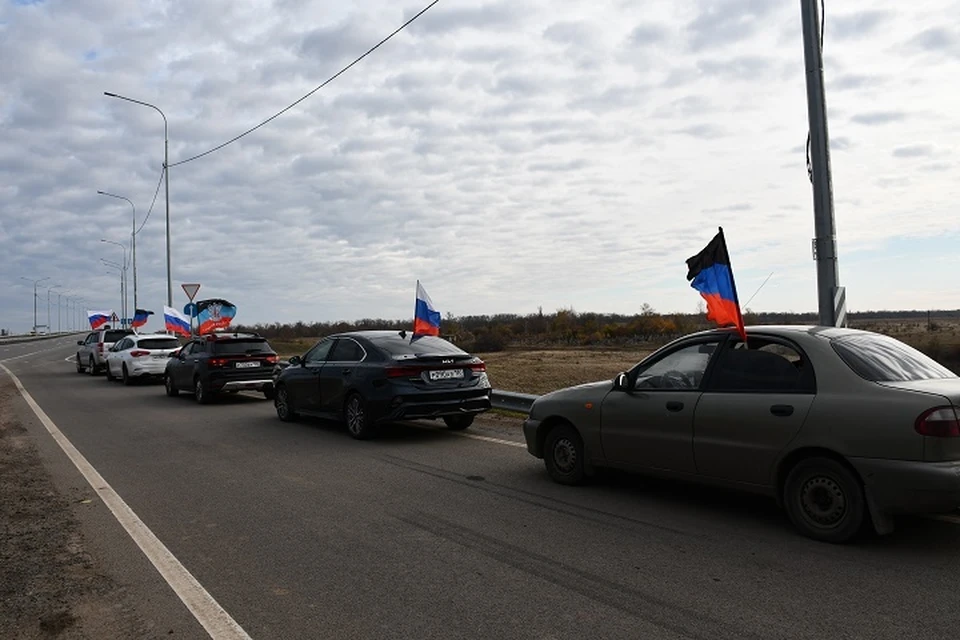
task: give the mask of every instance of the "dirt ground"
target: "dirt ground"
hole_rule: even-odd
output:
[[[486,362],[488,375],[494,388],[500,390],[534,394],[542,394],[568,386],[602,380],[612,380],[617,373],[630,368],[651,352],[633,350],[552,349],[527,351],[513,350],[478,355]]]
[[[68,499],[59,493],[45,469],[29,433],[17,419],[12,407],[16,391],[9,378],[0,373],[0,639],[79,638],[143,638],[157,635],[146,630],[124,604],[123,589],[97,570],[85,548],[79,525],[72,516]]]

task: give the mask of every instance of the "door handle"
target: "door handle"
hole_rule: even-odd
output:
[[[348,368],[346,368],[342,370],[342,375],[347,376],[349,376],[352,372],[352,370]]]
[[[770,407],[771,414],[780,417],[788,417],[792,415],[794,411],[794,407],[790,405],[774,405]]]
[[[673,412],[677,412],[681,411],[684,407],[684,403],[677,401],[667,401],[666,406],[667,410]]]

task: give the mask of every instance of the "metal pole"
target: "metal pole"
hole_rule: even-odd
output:
[[[170,220],[169,195],[169,177],[168,144],[167,121],[164,115],[164,174],[165,188],[166,210],[166,255],[167,277],[167,305],[172,307],[172,286],[171,253]]]
[[[136,261],[136,237],[137,233],[136,226],[136,209],[134,203],[129,199],[123,196],[99,190],[98,194],[124,200],[130,204],[132,208],[131,247],[132,256],[131,260],[133,281],[133,311],[135,312],[138,305],[137,266]]]
[[[807,94],[815,221],[814,257],[817,263],[819,324],[825,326],[840,326],[845,324],[845,292],[839,285],[838,263],[826,108],[824,86],[819,14],[816,0],[801,0],[801,7]]]

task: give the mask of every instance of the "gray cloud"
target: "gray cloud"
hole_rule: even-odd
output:
[[[907,42],[910,47],[915,49],[933,53],[943,53],[956,57],[960,57],[960,35],[955,31],[939,26],[929,28],[919,33]]]
[[[878,10],[869,10],[836,16],[827,16],[827,31],[841,40],[857,38],[861,38],[874,32],[891,17],[887,12]]]
[[[701,123],[675,130],[674,133],[683,134],[703,139],[713,139],[722,137],[726,135],[725,131],[721,126],[710,123]]]
[[[827,83],[827,91],[843,91],[867,88],[875,88],[881,86],[884,82],[882,78],[876,75],[854,74],[844,74],[831,79]]]
[[[777,9],[776,4],[767,0],[726,0],[718,2],[703,2],[698,16],[687,25],[690,49],[698,51],[734,43],[745,39],[752,35],[769,15]]]
[[[653,23],[643,23],[634,28],[629,37],[630,44],[638,47],[655,45],[664,41],[669,35],[669,30],[665,25]]]
[[[897,147],[893,150],[892,155],[897,158],[903,158],[926,157],[933,155],[934,149],[932,145],[928,144],[915,144]]]
[[[855,114],[851,119],[852,122],[865,125],[881,125],[904,120],[906,116],[905,113],[897,111],[874,111]]]
[[[749,203],[737,203],[729,205],[715,208],[702,209],[702,213],[712,213],[735,212],[741,212],[750,211],[754,209],[753,205]]]

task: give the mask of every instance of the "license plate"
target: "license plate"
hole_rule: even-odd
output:
[[[152,354],[152,359],[158,360],[163,359],[167,359],[168,357],[167,355],[163,354]]]
[[[448,369],[446,370],[442,370],[430,371],[428,375],[430,380],[435,380],[460,379],[464,377],[463,369]]]
[[[257,361],[250,361],[246,362],[239,362],[235,363],[235,368],[251,368],[260,367],[260,363]]]

